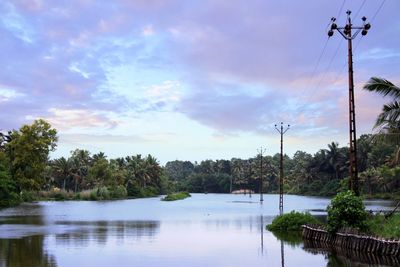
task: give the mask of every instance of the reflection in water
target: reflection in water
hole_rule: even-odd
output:
[[[55,258],[53,255],[49,255],[44,249],[44,236],[31,236],[29,237],[25,237],[21,239],[0,239],[0,266],[14,267],[15,266],[26,266],[49,267],[53,267],[57,266]]]
[[[332,252],[314,254],[302,247],[302,240],[292,234],[274,233],[265,230],[265,224],[271,223],[276,213],[278,195],[265,195],[263,206],[246,196],[226,194],[193,194],[191,198],[171,203],[162,202],[157,198],[103,202],[39,202],[0,211],[0,267],[11,266],[159,266],[286,266],[324,266],[328,263],[333,264],[346,262],[338,253]],[[329,203],[329,199],[303,197],[299,196],[288,196],[287,205],[288,210],[323,209]],[[378,209],[379,204],[371,202]]]
[[[65,245],[69,244],[81,247],[84,246],[88,246],[90,241],[93,241],[98,244],[103,245],[107,243],[107,237],[116,237],[117,240],[122,241],[127,237],[134,239],[140,239],[143,237],[152,237],[158,233],[160,225],[160,221],[109,221],[111,222],[103,221],[97,221],[93,222],[79,221],[72,222],[66,221],[60,221],[55,224],[67,226],[73,226],[72,231],[66,233],[56,234],[56,243],[59,245]]]
[[[395,257],[378,255],[371,253],[365,253],[358,251],[350,250],[339,247],[334,247],[324,242],[320,242],[313,240],[304,240],[304,250],[313,254],[322,254],[328,256],[328,266],[389,266],[400,266],[400,259]]]
[[[260,224],[261,230],[260,228],[261,238],[261,254],[263,254],[264,250],[264,239],[263,241],[264,230],[263,215],[261,215],[260,218]]]

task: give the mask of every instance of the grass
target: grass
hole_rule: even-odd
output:
[[[164,201],[172,201],[181,200],[192,196],[187,192],[176,192],[178,193],[173,193],[169,194],[165,197],[160,200]]]
[[[377,235],[386,238],[394,238],[399,239],[400,237],[400,214],[396,214],[387,219],[382,215],[378,215],[372,216],[369,218],[367,222],[370,234]]]

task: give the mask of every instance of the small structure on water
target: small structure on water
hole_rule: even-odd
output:
[[[249,189],[238,189],[240,190],[235,190],[230,193],[234,194],[254,194],[254,191]]]

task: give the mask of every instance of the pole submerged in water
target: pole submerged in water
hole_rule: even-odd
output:
[[[287,131],[290,127],[289,123],[284,131],[283,126],[283,122],[281,122],[281,125],[279,130],[276,124],[275,127],[275,128],[280,134],[280,171],[279,190],[279,214],[282,215],[283,213],[283,183],[284,176],[283,169],[283,136]]]

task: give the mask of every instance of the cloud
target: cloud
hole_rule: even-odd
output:
[[[8,91],[1,91],[0,104],[0,121],[3,128],[17,127],[33,118],[40,117],[47,118],[59,127],[105,129],[118,128],[119,119],[128,115],[139,117],[152,112],[184,114],[187,119],[208,126],[218,137],[245,132],[264,134],[277,122],[284,121],[295,125],[303,135],[310,133],[310,128],[316,129],[312,134],[333,134],[347,128],[347,102],[346,45],[339,35],[335,35],[327,41],[326,28],[331,16],[335,16],[340,5],[334,1],[254,1],[250,2],[215,0],[196,1],[126,0],[108,1],[74,0],[68,1],[19,0],[0,2],[0,36],[0,55],[3,67],[0,73],[0,86]],[[376,18],[367,37],[362,38],[354,50],[355,78],[358,83],[365,81],[371,76],[383,76],[393,81],[400,80],[397,71],[400,60],[398,49],[400,23],[396,20],[399,1],[387,2]],[[357,96],[357,116],[362,129],[368,129],[381,105],[375,95],[362,93]],[[367,2],[354,22],[359,23],[361,14],[372,19],[380,3]],[[363,1],[346,1],[345,9],[357,10]],[[316,63],[325,42],[327,47],[316,69]],[[346,15],[342,14],[337,23],[343,23]],[[118,77],[117,72],[125,72]]]
[[[133,135],[109,135],[105,134],[101,135],[93,134],[60,134],[60,142],[67,144],[74,145],[97,144],[121,144],[142,142],[146,140],[141,137]]]
[[[103,115],[98,111],[89,110],[81,109],[57,109],[53,108],[49,110],[49,115],[45,119],[51,123],[53,127],[62,130],[74,128],[78,127],[81,128],[95,128],[99,127],[106,128],[113,128],[117,126],[118,122],[110,119]],[[32,119],[31,117],[27,119]]]

